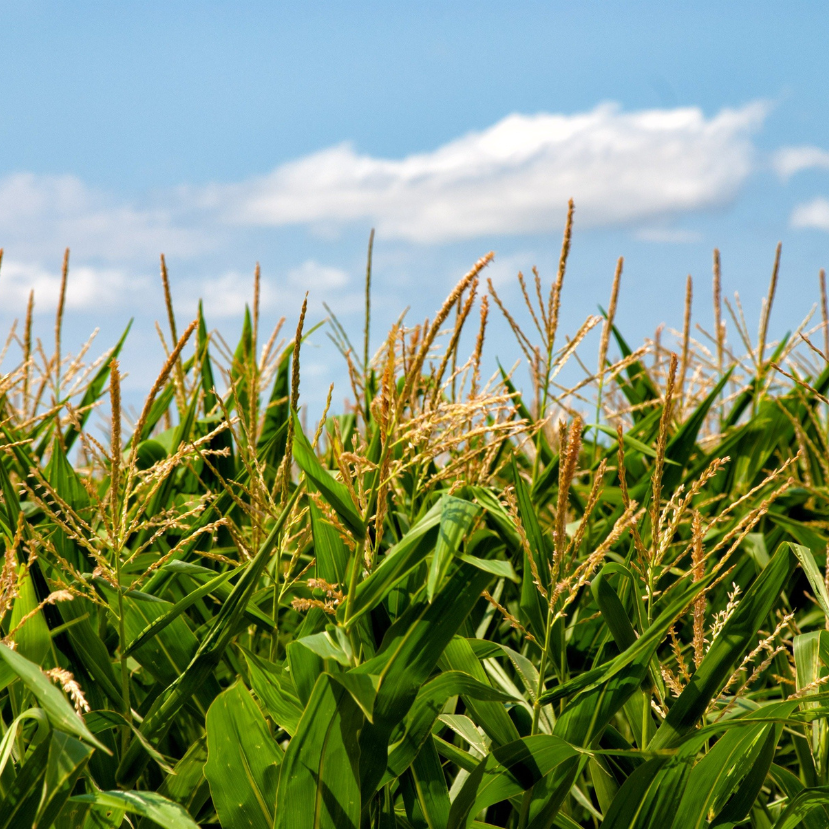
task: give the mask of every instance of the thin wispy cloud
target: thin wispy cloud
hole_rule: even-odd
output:
[[[118,195],[90,187],[74,175],[52,176],[17,173],[0,179],[0,243],[16,256],[30,258],[43,257],[45,248],[58,257],[67,244],[83,256],[98,260],[123,262],[163,251],[183,256],[203,255],[215,249],[217,240],[206,225],[212,224],[205,215],[187,216],[185,207],[172,192],[155,196],[143,196],[144,205],[135,204]]]
[[[790,222],[791,226],[795,228],[829,231],[829,199],[819,197],[796,206],[792,214]]]
[[[774,168],[783,180],[787,180],[794,175],[805,170],[816,169],[829,170],[829,151],[813,146],[801,146],[799,147],[784,147],[777,151],[773,157]]]

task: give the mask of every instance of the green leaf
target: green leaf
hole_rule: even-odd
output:
[[[41,799],[48,761],[51,740],[44,740],[29,754],[19,770],[11,785],[5,798],[0,803],[0,829],[21,829],[33,826]]]
[[[649,746],[652,750],[672,746],[697,723],[713,697],[717,694],[729,675],[737,659],[741,657],[771,611],[783,587],[791,576],[798,560],[788,542],[780,546],[770,562],[753,583],[710,647],[702,662],[669,712]]]
[[[430,735],[425,742],[412,765],[412,773],[419,803],[429,829],[444,829],[448,821],[450,810],[450,801],[446,781],[443,770],[434,741]]]
[[[210,797],[209,786],[204,776],[204,769],[207,759],[207,736],[203,734],[192,743],[183,756],[175,765],[174,773],[167,776],[158,789],[158,793],[180,804],[192,815],[198,815],[200,809]],[[138,829],[149,829],[151,823],[148,818],[143,818]]]
[[[325,520],[319,508],[313,500],[309,499],[309,507],[316,562],[316,576],[332,584],[345,584],[348,561],[348,551],[338,531],[332,524]]]
[[[199,647],[199,642],[183,617],[173,613],[175,607],[170,603],[145,594],[136,593],[123,597],[125,628],[128,643],[133,644],[142,638],[140,646],[133,647],[130,652],[135,660],[165,687],[175,682],[184,672],[192,661]],[[207,709],[220,689],[214,677],[208,677],[196,691],[196,701],[202,712],[206,713]],[[117,596],[109,589],[111,607],[117,609]],[[154,637],[141,636],[155,625],[159,627]]]
[[[16,652],[40,666],[51,651],[51,636],[42,611],[37,608],[39,604],[30,573],[19,568],[23,578],[18,578],[18,596],[14,601],[8,629],[13,631],[27,615],[29,617],[15,635]]]
[[[363,760],[360,768],[363,797],[366,802],[374,793],[386,769],[388,741],[392,730],[405,718],[423,684],[431,674],[446,647],[477,601],[491,576],[464,562],[448,579],[432,603],[416,603],[400,617],[396,626],[399,636],[390,631],[387,651],[382,649],[375,660],[382,665],[374,707],[374,722],[365,726],[359,736]],[[371,673],[373,667],[370,662],[353,671]]]
[[[41,798],[33,829],[50,827],[62,809],[72,792],[73,788],[86,766],[93,750],[78,740],[60,731],[54,731],[51,737]]]
[[[639,825],[638,820],[644,808],[647,796],[651,792],[659,773],[663,768],[668,759],[667,757],[656,757],[648,760],[637,768],[623,783],[606,813],[602,825],[603,829],[631,829],[635,826]],[[681,790],[678,794],[671,792],[675,797],[681,796]]]
[[[76,737],[108,753],[108,749],[95,738],[64,696],[38,666],[4,645],[0,644],[0,657],[17,675],[35,697],[54,728]]]
[[[209,783],[214,805],[224,827],[246,826],[255,829],[270,829],[273,825],[275,796],[282,751],[270,735],[264,718],[245,687],[238,681],[218,696],[208,711],[206,722],[208,746],[208,759],[203,771]]]
[[[458,555],[459,559],[481,570],[499,578],[504,578],[517,583],[520,581],[515,571],[510,562],[504,560],[494,559],[484,559],[469,555]]]
[[[327,674],[322,674],[318,679],[299,724],[296,734],[290,742],[280,769],[274,829],[357,829],[360,824],[360,796],[359,773],[360,754],[358,735],[363,719],[362,713],[348,692]]]
[[[471,700],[479,701],[504,702],[511,699],[508,695],[492,687],[487,681],[483,682],[461,671],[444,671],[423,686],[405,719],[403,736],[389,753],[387,775],[384,781],[400,776],[412,762],[430,733],[433,725],[448,700],[453,696],[462,695],[467,702]]]
[[[21,712],[11,723],[0,741],[0,774],[1,776],[15,747],[15,741],[18,735],[18,728],[24,719],[32,719],[38,721],[38,732],[34,739],[35,743],[40,737],[42,732],[45,736],[48,731],[48,720],[44,711],[38,708],[30,708]]]
[[[148,740],[154,740],[167,731],[179,710],[204,684],[211,675],[235,633],[237,625],[279,538],[285,522],[301,492],[299,485],[285,506],[266,539],[262,543],[256,557],[250,562],[225,601],[207,633],[202,640],[194,657],[185,670],[153,705],[145,718],[140,730]],[[117,779],[124,784],[134,782],[146,763],[142,748],[135,742],[126,752],[117,771]]]
[[[818,567],[811,551],[808,547],[791,543],[790,548],[799,561],[812,589],[815,599],[829,621],[829,593],[826,586],[825,580]]]
[[[131,731],[147,753],[158,765],[161,769],[169,774],[175,773],[172,768],[161,754],[150,744],[133,723],[117,712],[104,709],[90,712],[86,716],[86,725],[94,735],[113,728],[126,728]]]
[[[633,449],[650,458],[657,458],[657,453],[653,448],[624,432],[622,436],[624,445],[629,448]],[[617,430],[601,424],[590,424],[588,428],[594,428],[614,438],[618,438]],[[665,458],[666,464],[672,464],[676,465],[676,461]]]
[[[123,652],[126,656],[130,655],[180,617],[190,607],[200,599],[214,591],[239,572],[235,569],[231,569],[217,576],[189,593],[183,598],[174,604],[170,609],[158,616],[137,635],[129,643]],[[181,636],[180,630],[177,636]]]
[[[381,602],[395,584],[416,566],[421,563],[434,548],[437,538],[442,513],[441,503],[439,502],[408,531],[401,540],[389,550],[371,574],[357,586],[355,603],[348,621],[354,622]]]
[[[103,393],[110,374],[112,360],[117,359],[134,321],[131,319],[120,338],[91,381],[88,385],[79,405],[76,409],[78,413],[78,422],[82,430],[92,413],[93,407]],[[80,432],[74,423],[67,428],[63,442],[67,452],[72,448]]]
[[[116,677],[109,651],[90,621],[95,611],[93,603],[84,597],[76,595],[72,601],[58,602],[56,608],[65,626],[64,633],[69,643],[69,648],[61,642],[61,649],[73,654],[79,662],[109,699],[112,705],[120,709],[123,704],[119,683]],[[42,570],[46,571],[49,581],[53,584],[57,574],[55,570],[46,567],[44,561],[40,559],[39,564]]]
[[[503,705],[498,702],[477,698],[469,698],[464,695],[464,703],[475,721],[481,726],[496,745],[503,745],[519,739],[520,735]],[[441,659],[441,666],[445,669],[465,672],[483,684],[490,684],[490,680],[478,658],[474,653],[469,641],[461,637],[455,637],[446,648]]]
[[[165,829],[200,829],[194,821],[180,805],[154,792],[148,791],[97,791],[93,793],[74,796],[71,801],[81,803],[87,803],[97,808],[119,810],[143,816],[150,819]]]
[[[366,533],[366,529],[363,521],[354,505],[347,487],[336,479],[322,466],[309,442],[302,431],[298,416],[294,412],[294,429],[293,456],[297,463],[318,490],[323,498],[334,510],[345,526],[350,530],[357,540],[364,540]]]
[[[441,500],[440,522],[436,544],[427,580],[427,599],[432,601],[447,572],[452,556],[457,553],[464,538],[481,510],[476,504],[451,496],[444,496]]]
[[[771,738],[772,755],[777,736],[774,725],[760,724],[744,728],[735,728],[724,735],[692,770],[673,824],[677,829],[694,828],[708,826],[709,814],[719,812],[733,791],[756,765],[766,743]],[[762,773],[760,781],[761,786],[768,766],[761,765]]]
[[[538,735],[518,740],[495,749],[479,765],[466,781],[453,802],[448,823],[448,829],[462,829],[467,826],[474,815],[489,806],[517,795],[531,787],[563,762],[578,755],[578,750],[563,740],[552,735]]]
[[[345,652],[340,644],[327,631],[308,636],[295,640],[295,644],[300,644],[320,657],[324,659],[332,659],[346,667],[351,667],[351,662],[349,654]]]
[[[280,667],[244,650],[250,673],[250,683],[253,690],[275,723],[293,736],[296,732],[303,710],[293,681],[290,674]]]
[[[804,820],[815,810],[829,804],[829,787],[817,787],[804,790],[794,797],[774,825],[773,829],[794,829],[802,824]]]

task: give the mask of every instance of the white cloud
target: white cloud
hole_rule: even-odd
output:
[[[757,103],[708,118],[697,107],[624,113],[615,105],[603,105],[587,113],[572,115],[512,115],[481,132],[470,133],[435,150],[395,160],[361,155],[346,143],[282,165],[269,174],[240,184],[206,187],[197,197],[202,206],[223,210],[225,221],[232,224],[271,226],[302,224],[324,226],[371,220],[382,237],[429,243],[501,234],[542,233],[560,225],[568,197],[575,197],[580,226],[618,225],[708,208],[732,199],[754,166],[751,134],[761,125],[767,107]]]
[[[636,233],[636,237],[643,241],[659,243],[678,244],[684,244],[698,242],[701,238],[701,234],[695,231],[686,230],[677,228],[655,226],[642,228]]]
[[[339,268],[322,265],[314,260],[308,260],[301,265],[288,272],[288,279],[291,284],[304,291],[331,290],[346,287],[349,282],[349,277],[346,271]]]
[[[791,226],[795,228],[811,228],[829,231],[829,200],[819,197],[796,206],[792,214],[790,221]]]
[[[240,318],[244,311],[246,305],[252,305],[253,297],[253,279],[250,273],[241,274],[235,270],[214,278],[196,281],[191,279],[181,286],[185,308],[190,301],[194,310],[199,298],[203,301],[205,315],[209,323],[214,318]],[[260,307],[264,309],[270,308],[275,303],[275,293],[269,281],[263,278],[260,287]]]
[[[323,265],[313,260],[308,260],[283,275],[271,276],[264,272],[260,284],[260,308],[262,312],[277,310],[281,313],[289,313],[300,308],[305,291],[310,291],[310,302],[316,307],[324,299],[331,301],[331,293],[338,297],[338,302],[345,298],[342,292],[349,284],[348,274],[341,269]],[[189,279],[181,285],[179,291],[185,304],[190,303],[194,307],[200,297],[203,301],[207,319],[238,318],[244,313],[244,307],[253,303],[253,278],[251,274],[229,271],[217,277],[200,280]]]
[[[108,309],[127,306],[140,300],[146,293],[148,279],[144,275],[132,274],[116,268],[97,268],[84,265],[75,267],[70,261],[69,277],[67,281],[66,308],[71,310]],[[37,263],[4,259],[0,281],[6,306],[22,313],[25,308],[31,290],[35,291],[35,312],[52,311],[56,308],[59,295],[61,278],[60,267],[49,269]]]
[[[584,114],[511,115],[482,131],[467,134],[433,150],[396,159],[372,157],[344,144],[283,164],[270,173],[237,183],[178,187],[128,198],[90,186],[76,177],[17,173],[0,178],[0,244],[5,246],[7,259],[0,285],[8,302],[23,308],[30,288],[36,288],[38,309],[55,308],[62,250],[68,244],[72,249],[68,307],[135,307],[140,314],[148,289],[157,290],[156,256],[163,250],[173,261],[174,295],[188,303],[202,295],[211,318],[240,314],[250,297],[252,277],[233,270],[240,250],[256,227],[301,225],[338,232],[352,223],[376,225],[380,239],[428,243],[523,234],[560,233],[568,197],[576,198],[578,228],[632,224],[642,238],[661,241],[686,241],[688,233],[671,227],[676,216],[722,204],[735,196],[754,167],[753,134],[763,122],[765,106],[757,103],[707,117],[698,107],[624,113],[617,105],[604,105]],[[361,305],[362,279],[352,280],[346,271],[309,259],[291,270],[263,275],[262,309],[297,308],[308,289],[313,303],[334,297],[338,314]],[[176,275],[176,261],[190,260],[180,281]],[[805,162],[781,161],[786,170],[801,169]],[[510,261],[499,272],[515,271],[519,263]],[[220,275],[199,280],[199,273]],[[792,223],[806,221],[797,212]]]
[[[155,257],[161,252],[189,256],[206,252],[214,247],[215,236],[204,227],[204,217],[189,217],[189,226],[185,225],[182,207],[174,195],[161,196],[158,205],[139,207],[87,186],[75,176],[38,176],[28,173],[18,173],[0,179],[0,234],[7,251],[18,257],[42,257],[44,250],[53,250],[58,258],[67,244],[82,256],[111,261],[140,257]]]
[[[813,146],[802,146],[798,147],[783,147],[775,153],[773,159],[775,169],[780,177],[785,180],[797,173],[809,169],[822,169],[829,170],[829,152]]]

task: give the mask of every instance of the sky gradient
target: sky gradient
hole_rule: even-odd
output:
[[[565,329],[572,331],[607,298],[617,256],[626,258],[618,320],[631,341],[640,340],[662,322],[679,325],[686,274],[695,279],[695,319],[709,323],[711,248],[721,248],[725,292],[740,291],[749,319],[756,319],[778,240],[783,242],[781,282],[771,326],[778,335],[798,324],[817,298],[817,274],[829,255],[829,18],[817,3],[510,3],[210,3],[13,3],[0,1],[0,245],[6,248],[0,280],[0,323],[22,315],[29,289],[35,287],[39,327],[50,331],[63,248],[72,247],[67,345],[101,327],[101,348],[133,317],[137,320],[124,357],[135,387],[146,387],[161,358],[152,323],[164,315],[158,283],[158,254],[166,252],[180,317],[188,320],[203,296],[209,323],[233,335],[249,295],[254,262],[262,263],[264,321],[295,320],[304,291],[309,289],[312,318],[322,318],[325,298],[356,336],[360,330],[367,233],[376,226],[374,331],[377,340],[407,304],[413,321],[432,313],[456,281],[483,252],[497,252],[490,275],[513,301],[515,272],[537,265],[546,279],[553,278],[568,196],[576,199],[575,236],[564,296]],[[317,402],[337,373],[321,332],[308,357],[305,399]],[[508,363],[517,355],[515,347],[497,326],[487,347]]]

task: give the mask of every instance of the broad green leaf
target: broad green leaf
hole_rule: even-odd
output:
[[[821,807],[829,805],[829,787],[817,787],[804,790],[794,797],[774,825],[773,829],[793,829],[802,825],[804,820],[813,812]]]
[[[0,829],[19,829],[33,827],[42,796],[49,755],[51,740],[43,740],[26,758],[14,779],[5,797],[0,803]]]
[[[440,521],[437,539],[427,581],[427,600],[432,601],[436,592],[443,580],[451,562],[452,555],[457,553],[463,540],[480,511],[480,507],[470,502],[451,496],[444,496],[441,501]]]
[[[214,805],[224,827],[248,826],[254,829],[270,829],[273,825],[275,796],[280,764],[283,756],[282,751],[270,735],[264,718],[248,692],[239,681],[218,696],[209,709],[206,721],[208,756],[203,772],[209,783]]]
[[[402,635],[391,638],[387,652],[381,651],[377,658],[385,661],[380,674],[374,708],[374,722],[363,727],[360,737],[362,760],[360,768],[362,792],[365,800],[373,795],[386,769],[388,740],[392,729],[402,722],[412,705],[420,688],[431,674],[446,647],[472,608],[480,599],[481,592],[492,577],[464,562],[448,579],[432,603],[417,604],[408,609],[397,622]],[[369,672],[367,666],[353,670]]]
[[[249,667],[251,687],[275,723],[293,736],[296,732],[299,721],[303,711],[293,680],[285,670],[245,650],[245,656]]]
[[[350,648],[348,653],[343,649],[343,645],[329,632],[325,631],[295,640],[295,644],[303,646],[323,659],[332,659],[346,667],[352,666]]]
[[[820,571],[809,548],[798,544],[790,544],[790,548],[799,561],[812,589],[815,599],[829,621],[829,592],[823,575]]]
[[[43,710],[38,708],[30,708],[21,712],[11,723],[0,741],[0,774],[1,776],[15,747],[19,727],[25,719],[32,719],[38,721],[38,733],[35,737],[34,741],[48,732],[48,720]]]
[[[633,449],[650,458],[657,458],[657,453],[653,448],[632,436],[624,432],[622,438],[624,445],[628,448]],[[600,424],[590,424],[588,428],[594,428],[614,438],[618,437],[616,430],[607,426]],[[666,464],[676,464],[676,462],[667,458],[665,460]],[[612,446],[610,451],[614,451]]]
[[[130,649],[133,658],[164,686],[169,686],[181,676],[193,659],[199,647],[199,642],[181,615],[174,613],[174,605],[151,596],[140,598],[144,594],[134,594],[123,599],[127,640],[131,645],[143,638],[143,643]],[[196,702],[204,714],[220,689],[214,677],[208,677],[196,692]],[[158,628],[154,636],[143,635],[157,624]],[[114,609],[118,605],[115,595],[111,593],[110,602]]]
[[[487,741],[484,735],[475,725],[470,717],[465,715],[451,714],[441,714],[438,718],[442,723],[448,727],[464,740],[483,757],[488,753]]]
[[[285,453],[287,438],[287,425],[290,414],[290,367],[294,347],[292,343],[281,355],[274,380],[273,388],[264,412],[262,427],[258,437],[257,448],[260,459],[275,473]]]
[[[486,559],[464,554],[457,557],[461,560],[498,578],[504,578],[516,583],[520,581],[510,562],[504,560],[494,559]]]
[[[468,826],[472,817],[484,808],[517,795],[531,787],[563,762],[578,755],[578,750],[560,738],[550,735],[539,735],[521,739],[495,749],[483,760],[467,780],[452,805],[447,829],[461,829]]]
[[[350,610],[350,622],[355,621],[378,604],[398,581],[424,560],[434,548],[439,530],[442,508],[440,501],[406,533],[402,539],[389,550],[374,570],[357,588],[355,605]]]
[[[40,827],[50,827],[72,793],[73,788],[86,766],[93,750],[82,742],[60,731],[54,731],[51,736],[42,793],[33,829]]]
[[[200,829],[194,821],[180,805],[154,792],[148,791],[119,791],[99,791],[89,794],[77,795],[71,798],[73,802],[90,804],[94,808],[120,810],[148,818],[165,829]]]
[[[274,829],[358,829],[360,822],[360,794],[359,773],[360,753],[358,737],[363,719],[362,712],[347,691],[326,674],[319,677],[299,724],[296,734],[290,742],[280,769]]]
[[[184,755],[175,765],[174,773],[167,776],[158,789],[158,793],[178,803],[192,815],[196,815],[210,796],[209,786],[204,776],[204,769],[207,759],[207,735],[203,734],[191,744]],[[137,829],[150,829],[152,824],[149,818],[143,818]]]
[[[725,804],[725,800],[757,762],[758,756],[769,737],[777,742],[773,725],[763,724],[748,728],[734,729],[723,736],[692,770],[684,794],[677,811],[673,826],[691,829],[708,826],[709,815],[718,811]]]
[[[464,695],[464,703],[474,719],[484,730],[497,746],[513,742],[521,737],[502,703],[489,700],[468,698]],[[478,658],[474,653],[469,641],[460,637],[455,637],[447,646],[441,658],[441,666],[445,669],[465,672],[483,684],[490,684],[490,680]]]
[[[344,524],[359,541],[365,538],[366,529],[362,519],[354,505],[347,487],[336,479],[322,466],[309,442],[302,431],[298,416],[294,413],[294,430],[293,455],[297,463],[318,490],[323,498],[334,510]]]
[[[36,664],[41,665],[51,650],[51,636],[42,611],[37,608],[39,604],[30,573],[20,568],[17,586],[18,596],[14,601],[10,618],[8,622],[9,630],[13,630],[24,622],[14,637],[17,652]]]
[[[0,657],[17,675],[35,697],[54,728],[65,732],[106,752],[106,747],[94,737],[72,706],[49,678],[42,672],[38,666],[4,645],[0,644]]]
[[[631,829],[638,824],[639,818],[645,806],[647,796],[652,789],[658,775],[667,761],[668,757],[656,757],[649,760],[635,770],[624,782],[606,813],[602,826],[606,829]]]
[[[419,803],[429,829],[444,829],[448,821],[450,810],[450,800],[445,777],[434,741],[430,736],[425,742],[412,765],[412,774]]]
[[[119,683],[114,670],[110,653],[90,620],[95,610],[91,601],[81,596],[75,596],[72,601],[59,602],[56,606],[65,627],[64,635],[68,640],[69,648],[63,642],[59,643],[62,650],[71,651],[99,688],[105,693],[111,704],[121,709],[123,702]],[[54,569],[45,567],[42,560],[39,565],[47,572],[47,576],[51,583],[57,574]]]
[[[134,638],[130,642],[124,651],[125,655],[130,655],[148,641],[156,636],[179,617],[198,600],[212,593],[227,582],[230,578],[239,572],[235,570],[229,570],[212,579],[189,593],[183,598],[174,604],[170,609],[158,616]]]
[[[414,759],[431,730],[436,719],[450,697],[460,695],[466,700],[504,702],[510,700],[509,696],[494,688],[486,681],[481,681],[461,671],[446,671],[438,675],[423,686],[405,719],[403,736],[389,753],[387,779],[399,777]]]
[[[791,803],[796,796],[806,789],[800,779],[789,771],[773,763],[769,770],[769,776],[777,785]],[[829,803],[812,811],[802,818],[802,826],[806,829],[827,829],[829,825]]]
[[[513,477],[519,517],[527,541],[526,548],[523,542],[518,545],[522,562],[522,586],[519,606],[531,632],[538,642],[544,643],[547,638],[546,629],[547,608],[539,590],[549,590],[552,559],[552,536],[543,532],[540,519],[532,499],[537,494],[535,489],[543,484],[540,478],[531,492],[526,485],[513,460]],[[548,653],[552,658],[552,663],[557,672],[561,675],[560,655],[563,649],[564,626],[557,621],[550,632]],[[557,471],[558,462],[547,466],[544,475]]]
[[[151,741],[166,733],[178,711],[208,680],[234,635],[236,627],[279,538],[284,525],[301,491],[298,485],[254,558],[247,566],[213,621],[211,628],[203,638],[195,655],[185,670],[153,705],[142,723],[141,732]],[[134,742],[125,754],[118,769],[117,776],[120,782],[133,782],[143,769],[146,759],[139,744]]]
[[[323,579],[331,584],[345,584],[348,561],[348,551],[337,529],[324,518],[319,508],[313,501],[309,499],[309,512],[313,535],[317,577]]]
[[[175,773],[161,753],[150,744],[133,723],[117,712],[108,710],[98,710],[87,713],[85,720],[87,726],[94,735],[115,728],[126,728],[130,730],[150,757],[155,761],[162,770],[170,774]]]
[[[783,587],[793,572],[798,560],[792,550],[792,544],[784,543],[778,549],[769,564],[756,579],[711,645],[702,662],[673,706],[648,747],[652,750],[671,746],[694,726],[731,672],[734,664],[743,654],[771,611]]]

